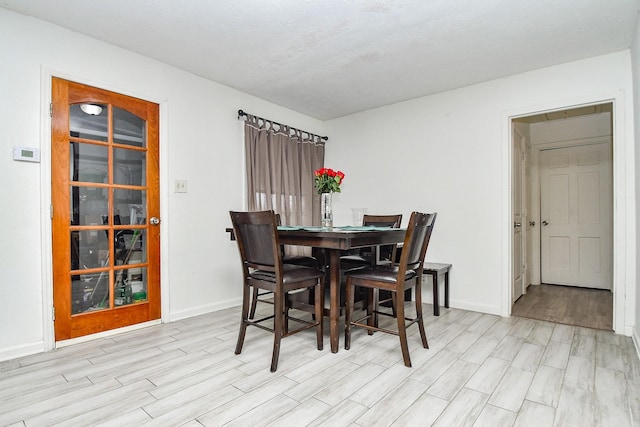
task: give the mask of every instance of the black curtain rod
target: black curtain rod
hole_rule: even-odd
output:
[[[317,136],[323,140],[325,141],[329,140],[327,136],[323,136],[317,135],[307,131],[304,131],[288,126],[292,129],[300,131],[308,134],[311,135]],[[258,116],[253,116],[255,117],[266,122],[270,122],[276,125],[281,126],[286,126],[277,122],[263,118]],[[248,116],[249,114],[244,112],[242,109],[238,109],[238,119],[239,119],[244,116]]]

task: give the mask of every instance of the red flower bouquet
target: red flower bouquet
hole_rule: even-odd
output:
[[[314,172],[315,180],[315,187],[318,194],[326,193],[341,192],[340,187],[344,179],[345,175],[342,171],[335,171],[329,168],[320,168]]]

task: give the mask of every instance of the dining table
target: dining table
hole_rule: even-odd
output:
[[[368,226],[341,226],[331,227],[309,226],[278,226],[278,235],[281,244],[287,245],[304,246],[324,250],[325,254],[324,267],[330,288],[330,304],[329,308],[330,330],[330,345],[332,354],[338,352],[339,340],[340,300],[339,302],[341,281],[340,266],[340,257],[343,251],[366,247],[377,247],[381,245],[402,243],[406,232],[406,228],[399,228]],[[226,228],[234,240],[233,229]]]

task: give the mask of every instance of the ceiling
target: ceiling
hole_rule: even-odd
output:
[[[76,0],[0,0],[0,7],[38,18],[161,61],[320,120],[326,120],[377,107],[535,69],[626,49],[631,46],[640,8],[640,0],[255,0],[234,1],[212,0],[120,0],[98,1]]]

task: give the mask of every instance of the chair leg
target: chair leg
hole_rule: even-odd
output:
[[[283,335],[284,327],[284,295],[280,292],[275,291],[274,294],[274,341],[272,359],[271,368],[271,372],[275,372],[277,369],[281,340]]]
[[[249,310],[249,286],[245,285],[243,288],[243,300],[241,314],[241,320],[238,338],[235,350],[235,354],[240,354],[242,349],[246,333],[248,316]]]
[[[323,350],[323,322],[324,300],[324,286],[322,278],[319,279],[319,284],[315,286],[315,318],[314,320],[318,322],[317,328],[317,346],[318,350]]]
[[[345,320],[345,349],[350,350],[351,332],[351,324],[352,312],[354,304],[354,287],[350,277],[348,277],[346,283]]]
[[[289,306],[286,301],[287,296],[285,294],[284,312],[283,319],[284,329],[284,336],[288,335],[289,331]]]
[[[368,301],[367,310],[367,316],[368,314],[367,324],[371,327],[378,327],[378,316],[377,312],[379,304],[379,290],[374,288],[368,288],[367,303]],[[373,335],[374,331],[371,329],[367,330],[368,335]]]
[[[251,300],[251,306],[248,318],[250,319],[254,319],[257,304],[258,298],[258,289],[257,287],[253,287],[253,294]]]
[[[396,306],[396,298],[397,298],[395,293],[392,293],[391,298],[392,296],[392,313],[393,317],[397,317]]]
[[[424,323],[423,311],[422,306],[422,292],[421,281],[419,277],[415,287],[416,314],[418,321],[418,325],[422,342],[423,347],[427,349],[429,348],[425,330]]]
[[[396,307],[398,330],[399,338],[405,366],[407,367],[411,367],[411,363],[409,353],[407,336],[406,331],[406,326],[404,308],[404,293],[401,295],[396,295]]]

